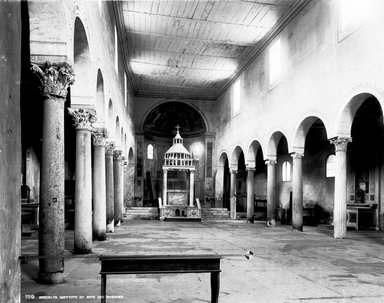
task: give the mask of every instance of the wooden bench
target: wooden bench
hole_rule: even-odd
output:
[[[211,273],[211,303],[218,303],[220,280],[220,261],[222,257],[218,255],[155,255],[149,256],[145,255],[141,256],[121,255],[104,255],[99,258],[101,262],[101,302],[106,303],[106,276],[109,274],[161,274],[188,273]]]

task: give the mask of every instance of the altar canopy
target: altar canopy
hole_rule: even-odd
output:
[[[194,179],[195,167],[193,164],[193,158],[190,152],[183,146],[183,139],[180,135],[178,125],[177,128],[177,133],[173,140],[173,144],[169,150],[164,154],[163,177],[163,198],[160,207],[160,218],[165,220],[174,219],[189,219],[200,220],[201,218],[200,205],[194,206]]]

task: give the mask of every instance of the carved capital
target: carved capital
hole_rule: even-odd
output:
[[[92,132],[93,142],[94,145],[97,146],[105,146],[107,137],[108,137],[108,132],[106,128],[94,128]]]
[[[347,149],[347,146],[349,142],[352,142],[352,138],[350,137],[336,137],[331,139],[330,138],[330,143],[335,145],[335,150],[336,152],[340,151],[344,151],[344,153]]]
[[[237,174],[237,169],[230,169],[230,173],[233,174]]]
[[[247,172],[248,171],[252,171],[253,173],[256,169],[256,167],[246,167]]]
[[[83,129],[88,130],[92,130],[92,125],[96,120],[96,116],[92,113],[81,108],[77,109],[68,108],[69,113],[72,117],[74,124],[77,130]]]
[[[122,160],[122,151],[120,150],[114,150],[113,155],[113,160],[116,161]]]
[[[40,89],[43,96],[53,96],[63,98],[65,99],[67,95],[67,88],[74,83],[75,77],[72,67],[68,63],[64,63],[52,64],[48,61],[45,63],[40,65],[36,64],[32,64],[31,71],[36,74],[41,83]]]
[[[291,153],[291,157],[294,159],[299,159],[303,157],[304,157],[304,153],[294,152],[295,153]]]
[[[265,165],[269,166],[270,165],[276,165],[277,161],[275,160],[265,160]]]
[[[106,155],[108,155],[113,156],[114,148],[115,148],[114,143],[115,142],[106,142],[106,147],[105,151]]]

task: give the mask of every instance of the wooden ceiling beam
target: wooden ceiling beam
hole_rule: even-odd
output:
[[[200,57],[204,58],[205,57],[213,58],[226,59],[239,59],[242,57],[240,56],[220,56],[216,55],[202,54],[187,52],[181,52],[166,50],[155,49],[145,48],[129,48],[126,50],[131,51],[139,51],[137,52],[144,51],[152,51],[158,53],[166,53],[178,55],[187,55]]]
[[[162,34],[147,32],[143,32],[128,30],[125,31],[129,34],[132,34],[148,36],[153,36],[172,39],[183,40],[193,41],[206,42],[220,44],[225,44],[232,45],[240,47],[245,46],[255,46],[256,42],[255,43],[237,42],[229,40],[220,40],[206,39],[189,37],[185,37],[172,35]]]
[[[146,82],[140,82],[140,85],[158,86],[169,87],[173,88],[188,89],[208,90],[216,91],[216,88],[212,87],[200,86],[196,87],[196,86],[175,85],[163,84],[154,83]]]
[[[238,0],[241,2],[253,4],[268,6],[279,7],[289,7],[290,5],[285,4],[275,3],[260,1],[244,0]]]
[[[132,10],[124,10],[123,8],[123,12],[126,12],[134,14],[139,14],[149,16],[157,16],[165,18],[170,18],[176,20],[180,20],[189,22],[194,23],[192,22],[207,24],[211,24],[226,25],[242,27],[247,29],[252,28],[256,28],[254,29],[260,28],[267,29],[271,29],[271,27],[259,26],[252,26],[239,23],[227,22],[210,20],[196,19],[190,18],[180,17],[164,14],[144,12]],[[258,3],[253,3],[256,4]]]
[[[216,72],[217,71],[222,72],[220,71],[231,72],[235,71],[232,69],[225,69],[213,68],[195,67],[178,66],[174,66],[165,64],[151,62],[136,60],[130,60],[130,63],[136,63],[148,65],[152,65],[159,66],[167,68],[183,69],[190,70],[201,70],[212,71]]]

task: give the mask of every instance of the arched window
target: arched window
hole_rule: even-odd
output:
[[[329,155],[326,161],[326,177],[335,177],[335,156],[336,155],[332,154],[330,155]]]
[[[289,161],[287,161],[283,163],[282,168],[282,181],[286,182],[291,181],[291,165]]]
[[[150,143],[147,147],[147,159],[153,159],[153,145],[151,144]]]

